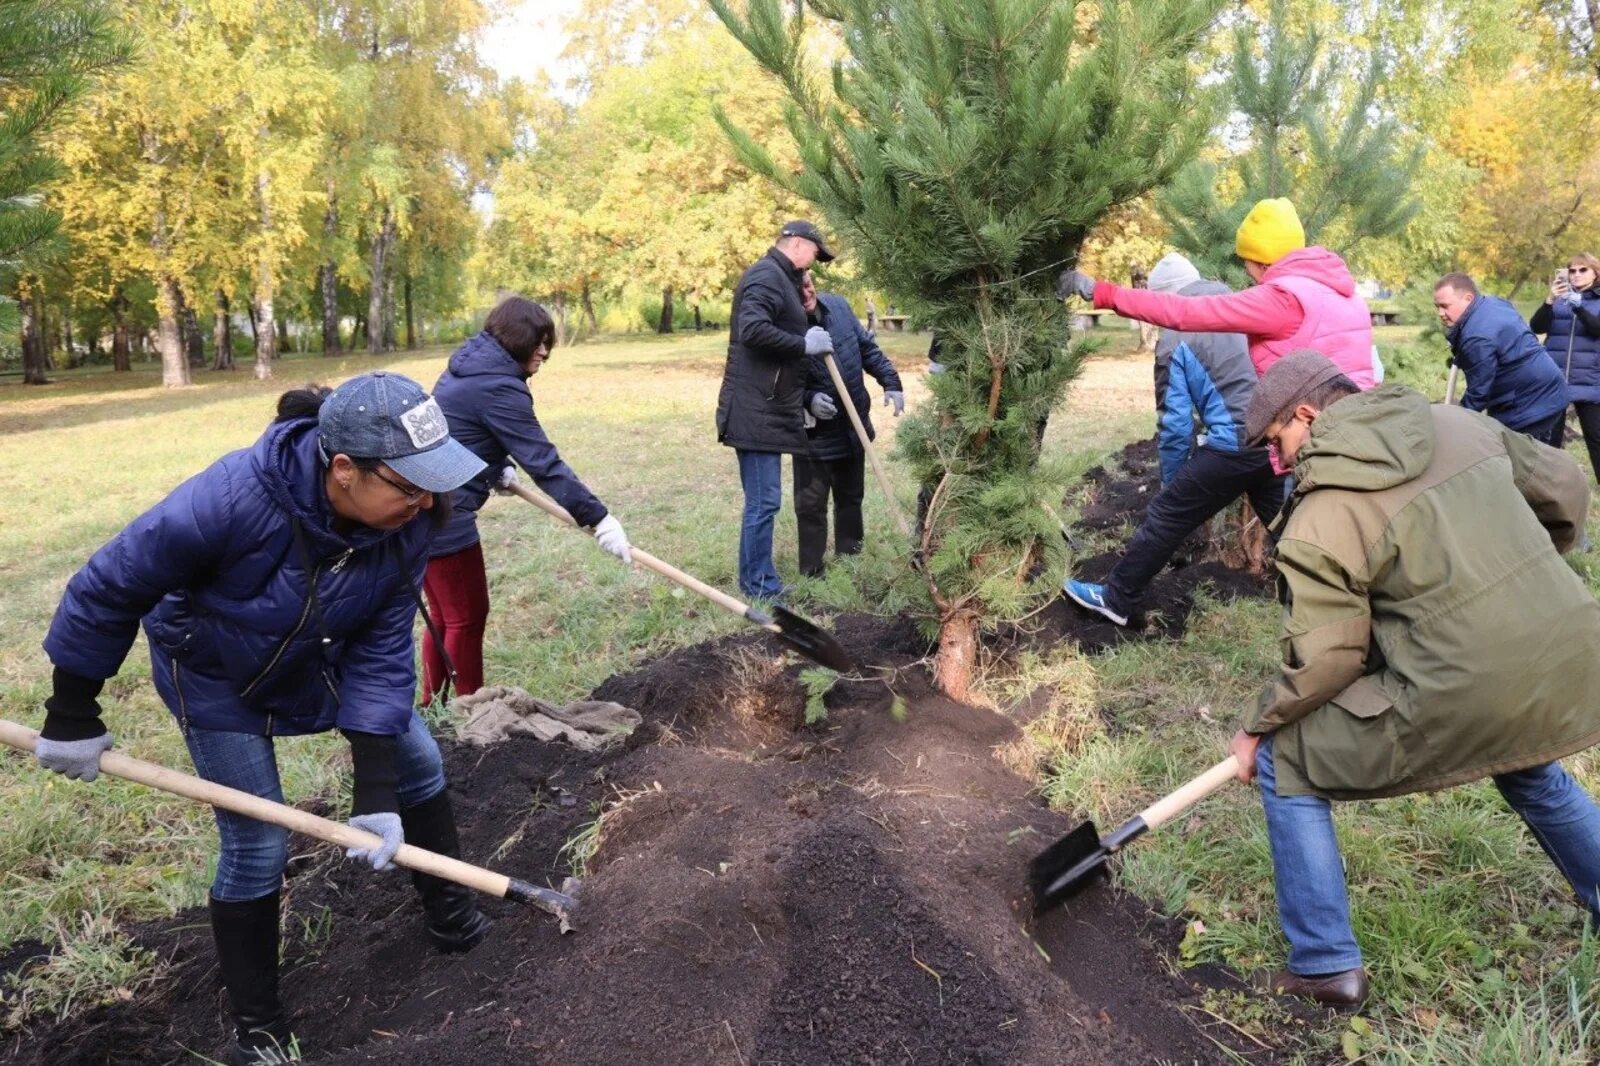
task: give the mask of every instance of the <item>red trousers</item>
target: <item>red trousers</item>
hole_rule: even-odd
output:
[[[483,645],[489,602],[485,566],[480,542],[462,551],[431,559],[425,571],[423,588],[432,624],[442,633],[445,651],[455,672],[455,695],[469,695],[483,686]],[[423,635],[423,703],[428,704],[441,689],[446,669],[431,630]]]

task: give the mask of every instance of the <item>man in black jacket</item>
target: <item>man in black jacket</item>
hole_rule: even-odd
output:
[[[778,600],[786,592],[772,560],[772,532],[781,501],[781,455],[807,453],[809,446],[801,413],[810,355],[833,350],[827,330],[809,324],[800,292],[802,274],[815,262],[830,262],[834,257],[817,228],[807,221],[786,223],[772,249],[744,272],[734,292],[731,313],[729,350],[715,416],[719,442],[736,449],[745,499],[739,550],[739,586],[746,596]]]
[[[828,503],[833,500],[836,555],[859,554],[863,542],[864,448],[847,416],[842,414],[842,400],[821,353],[810,357],[810,376],[805,392],[806,407],[816,422],[808,431],[810,452],[793,456],[794,494],[801,573],[808,576],[822,575],[828,536]],[[905,399],[899,376],[870,333],[862,327],[848,303],[838,295],[817,292],[809,271],[802,280],[802,299],[811,321],[829,331],[836,364],[869,439],[876,437],[870,417],[871,401],[865,383],[865,374],[875,378],[884,390],[884,400],[898,418],[904,411]]]

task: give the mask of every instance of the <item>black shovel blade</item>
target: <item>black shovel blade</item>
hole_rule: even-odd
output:
[[[1029,872],[1029,884],[1033,896],[1035,915],[1057,905],[1086,888],[1095,877],[1105,871],[1111,851],[1103,845],[1093,821],[1084,823],[1054,843],[1031,862]]]
[[[819,664],[842,674],[855,672],[858,666],[853,659],[830,633],[812,622],[799,616],[782,606],[773,606],[772,619],[780,631],[777,635],[781,641]]]

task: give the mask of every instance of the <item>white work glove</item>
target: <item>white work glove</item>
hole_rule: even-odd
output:
[[[375,871],[390,869],[393,865],[393,858],[404,841],[402,821],[398,812],[379,812],[352,816],[348,822],[350,826],[373,833],[382,838],[381,843],[376,848],[354,847],[347,849],[347,858],[369,861]]]
[[[613,515],[609,514],[594,527],[594,535],[601,549],[616,556],[625,562],[631,564],[630,544],[621,524]]]
[[[818,326],[814,326],[809,328],[805,335],[805,351],[808,356],[826,353],[832,353],[834,349],[832,340],[825,328]]]
[[[39,738],[35,747],[35,755],[38,762],[44,768],[62,774],[70,779],[88,782],[95,780],[99,772],[99,760],[102,753],[113,746],[113,736],[107,732],[99,736],[75,741],[61,741]]]
[[[930,359],[928,363],[928,374],[941,374],[945,372],[946,368],[944,364]]]
[[[884,393],[884,402],[894,408],[894,417],[898,418],[903,414],[905,407],[905,397],[903,391],[895,390],[889,390]]]
[[[495,487],[498,492],[507,493],[519,482],[516,466],[508,463],[500,472],[495,482]]]
[[[809,405],[812,415],[819,420],[831,419],[837,416],[838,408],[829,394],[819,392],[814,395]]]

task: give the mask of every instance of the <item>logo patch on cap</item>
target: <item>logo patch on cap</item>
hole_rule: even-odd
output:
[[[448,424],[436,401],[431,398],[400,415],[400,420],[415,448],[425,450],[437,444],[448,436]]]

